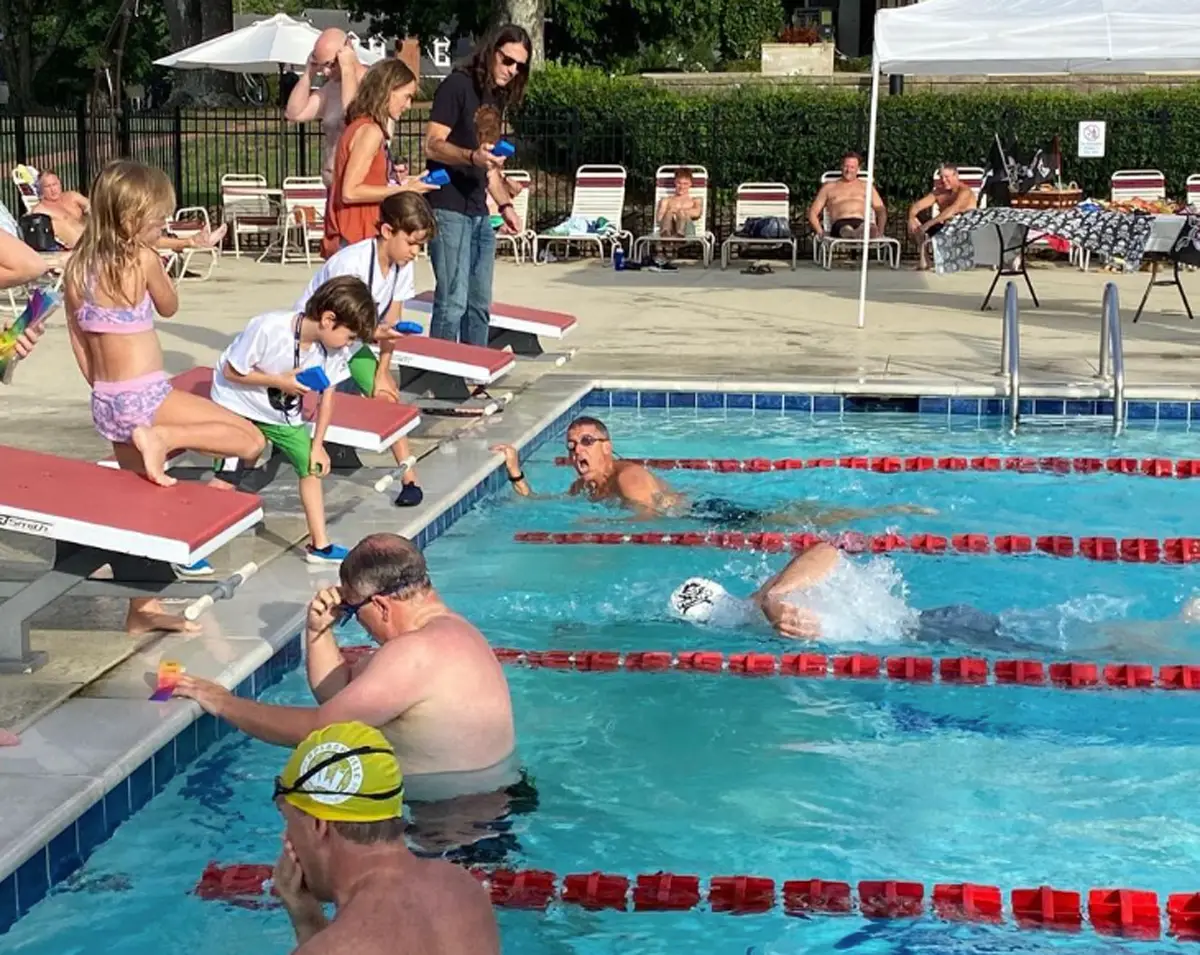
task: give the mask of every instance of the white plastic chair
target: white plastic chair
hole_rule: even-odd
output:
[[[852,249],[862,247],[862,239],[841,238],[828,235],[833,223],[827,205],[822,211],[822,224],[825,234],[820,237],[813,235],[813,259],[820,262],[825,270],[831,270],[834,251],[841,245]],[[887,261],[893,270],[898,269],[901,249],[901,243],[897,239],[885,236],[868,238],[868,251],[874,250],[878,261]],[[830,170],[821,176],[821,185],[836,181],[842,177],[841,170]],[[866,181],[866,171],[860,171],[857,178],[861,183]],[[869,210],[869,223],[874,226],[874,207]]]
[[[674,194],[674,173],[679,168],[689,168],[693,175],[692,192],[699,200],[701,205],[701,217],[697,220],[695,235],[682,237],[665,237],[660,235],[657,221],[650,233],[635,240],[631,253],[634,261],[640,261],[639,250],[643,256],[650,243],[681,245],[696,243],[701,244],[703,264],[707,268],[711,263],[716,243],[715,236],[708,228],[709,198],[708,193],[708,172],[703,165],[665,165],[659,167],[656,173],[656,186],[654,200],[655,213],[661,200]]]
[[[515,234],[496,233],[497,250],[503,244],[511,245],[515,262],[520,265],[529,253],[534,234],[533,230],[528,228],[528,209],[532,180],[530,173],[524,170],[505,170],[504,174],[505,178],[517,182],[524,183],[524,187],[512,200],[513,208],[520,224],[520,230]]]
[[[295,262],[302,258],[307,266],[312,266],[311,243],[321,243],[324,235],[324,216],[328,192],[320,176],[302,177],[285,177],[282,184],[283,204],[283,232],[281,256],[281,264],[289,263],[289,251],[296,250]]]
[[[1186,189],[1187,205],[1194,210],[1200,211],[1200,174],[1194,174],[1189,176],[1186,182]]]
[[[18,191],[26,213],[30,212],[41,200],[37,189],[37,182],[40,177],[40,172],[34,167],[27,165],[16,165],[11,172],[11,178]]]
[[[193,258],[196,254],[208,255],[209,261],[208,268],[195,280],[204,281],[211,277],[221,252],[219,247],[205,247],[187,248],[181,253],[160,251],[160,256],[164,256],[164,263],[168,270],[177,269],[178,278],[182,280],[186,277]],[[177,238],[188,239],[210,229],[209,215],[205,207],[184,207],[177,210],[168,226],[169,233]],[[167,255],[174,257],[166,261]]]
[[[280,204],[268,190],[265,177],[258,174],[242,174],[232,173],[222,175],[220,182],[223,221],[228,223],[233,237],[233,257],[240,258],[240,236],[279,235],[282,231]],[[259,256],[259,262],[268,253],[269,249]]]
[[[564,243],[569,249],[572,244],[596,245],[602,260],[606,255],[606,242],[610,251],[616,244],[633,239],[632,233],[622,227],[623,220],[627,173],[621,165],[584,165],[577,168],[570,216],[591,221],[603,217],[611,228],[604,233],[574,233],[563,235],[550,232],[536,233],[532,235],[532,254],[535,264],[540,264],[539,245],[549,245],[556,242]]]
[[[726,238],[721,246],[721,269],[727,269],[732,250],[741,246],[791,246],[791,268],[795,271],[798,245],[796,237],[774,239],[739,236],[737,232],[750,218],[780,218],[790,222],[790,189],[786,184],[750,182],[739,185],[736,196],[734,220],[734,234]]]

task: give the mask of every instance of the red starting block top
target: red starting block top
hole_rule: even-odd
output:
[[[165,489],[138,475],[86,462],[0,445],[0,528],[166,562],[188,565],[204,557],[262,520],[262,503],[256,495],[217,489],[193,482],[182,482]]]
[[[576,317],[568,313],[492,301],[489,311],[490,326],[516,332],[523,332],[546,338],[563,338],[573,330],[577,323]],[[431,313],[434,295],[432,290],[421,293],[403,304],[406,309],[423,313]]]

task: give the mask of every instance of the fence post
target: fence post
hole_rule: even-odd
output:
[[[117,121],[118,150],[121,158],[131,158],[131,138],[129,108],[123,105],[118,109]]]
[[[18,164],[27,164],[28,158],[26,132],[26,115],[23,113],[17,113],[14,118],[14,129],[16,160]]]
[[[182,111],[180,107],[174,109],[173,122],[174,183],[177,201],[181,201],[183,196],[183,166]]]
[[[86,193],[91,179],[87,133],[87,122],[88,118],[85,104],[81,101],[76,110],[77,167],[78,183],[80,191]]]
[[[1169,168],[1167,158],[1171,155],[1168,151],[1172,121],[1172,115],[1170,109],[1164,106],[1158,111],[1159,139],[1158,155],[1160,164],[1165,168]]]
[[[297,123],[299,156],[298,167],[300,176],[307,176],[307,140],[306,133],[307,123]]]

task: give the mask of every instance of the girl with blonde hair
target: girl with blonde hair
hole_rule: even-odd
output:
[[[379,206],[388,196],[401,192],[425,193],[437,189],[415,177],[401,177],[390,161],[387,148],[393,126],[410,106],[417,87],[416,79],[410,69],[399,59],[385,59],[372,66],[364,76],[346,113],[346,125],[335,151],[333,177],[324,220],[325,232],[321,248],[321,257],[328,259],[342,248],[375,236],[379,219]]]
[[[112,442],[118,466],[143,474],[153,483],[168,487],[176,481],[165,472],[168,455],[182,449],[252,460],[264,449],[264,438],[253,425],[206,399],[173,388],[163,367],[163,354],[154,326],[155,312],[169,318],[178,310],[178,296],[154,247],[175,207],[174,190],[163,171],[125,159],[109,163],[95,179],[90,198],[91,212],[75,250],[66,265],[64,279],[68,331],[77,364],[92,389],[91,414],[98,434]],[[162,613],[157,601],[132,600],[127,624],[131,632],[184,628],[184,619]],[[199,564],[193,573],[212,572]]]

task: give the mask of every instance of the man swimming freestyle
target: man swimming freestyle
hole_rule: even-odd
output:
[[[961,644],[997,652],[1046,651],[1049,643],[1016,637],[1001,616],[966,605],[951,605],[920,611],[909,607],[901,592],[903,582],[888,562],[858,563],[826,543],[818,543],[793,559],[745,599],[735,597],[717,582],[696,576],[682,583],[669,598],[673,614],[690,622],[727,628],[748,627],[765,619],[780,637],[831,642],[897,642],[908,639],[935,644]],[[1167,621],[1123,621],[1088,627],[1089,634],[1100,638],[1093,646],[1071,648],[1096,652],[1150,652],[1163,649],[1180,626],[1200,623],[1200,597],[1194,596],[1184,603],[1177,618]],[[1056,622],[1052,641],[1062,641]]]
[[[292,922],[298,944],[292,955],[331,955],[354,951],[355,955],[383,955],[401,951],[434,955],[499,955],[498,929],[492,906],[474,878],[463,869],[443,861],[421,861],[406,847],[403,811],[404,781],[392,747],[378,730],[359,722],[337,723],[309,734],[295,750],[275,782],[274,801],[285,821],[283,849],[273,873],[273,884]],[[324,914],[323,903],[333,903],[337,909],[331,921]]]
[[[429,837],[445,848],[482,838],[476,822],[504,817],[516,790],[525,788],[516,754],[511,699],[504,672],[483,635],[473,625],[445,605],[431,583],[423,554],[406,538],[381,532],[360,540],[340,565],[340,585],[320,591],[309,604],[305,629],[307,677],[318,707],[278,706],[240,698],[218,684],[185,674],[181,677],[175,694],[197,700],[205,710],[252,736],[275,745],[295,745],[314,731],[337,722],[360,721],[380,729],[393,747],[405,773],[416,828],[426,828],[420,805],[427,803],[438,832]],[[379,648],[351,668],[336,641],[333,627],[356,617]],[[463,826],[471,837],[462,841],[445,830]]]
[[[578,476],[567,492],[571,496],[585,495],[593,502],[615,502],[633,510],[638,518],[687,517],[726,527],[744,527],[767,523],[808,523],[826,526],[861,518],[891,514],[933,514],[932,510],[911,505],[895,505],[872,509],[825,508],[814,502],[798,502],[782,510],[773,512],[746,507],[725,498],[702,498],[691,502],[686,495],[675,491],[643,465],[615,458],[609,430],[599,419],[583,415],[570,422],[566,434],[566,448]],[[533,492],[521,469],[518,452],[511,445],[497,445],[491,449],[504,455],[508,477],[519,496],[532,497]]]

